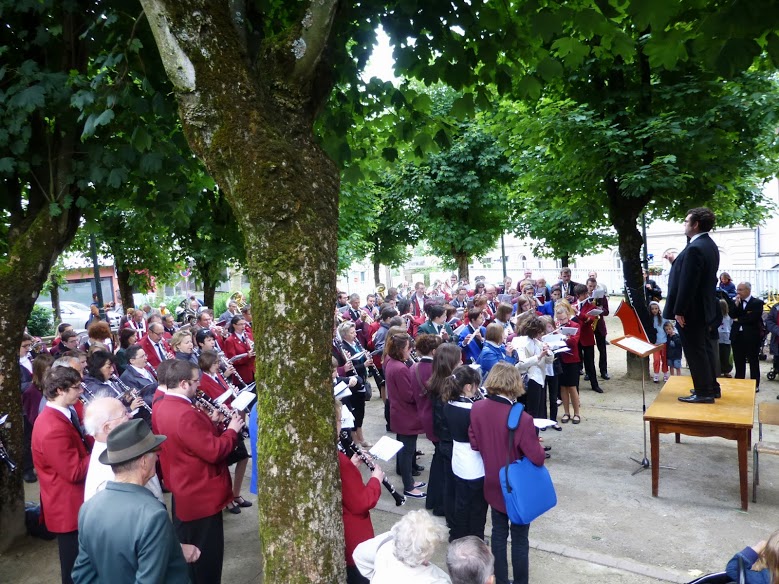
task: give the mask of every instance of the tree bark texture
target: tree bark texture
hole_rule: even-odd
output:
[[[373,273],[375,286],[378,287],[379,283],[381,283],[380,274],[380,263],[375,261],[373,263]]]
[[[61,323],[60,289],[55,277],[51,276],[51,288],[50,293],[51,303],[53,311],[53,318],[55,327]]]
[[[457,263],[458,274],[459,280],[469,279],[469,267],[468,258],[467,254],[455,252],[454,256]]]
[[[0,320],[0,415],[7,413],[10,417],[1,431],[8,451],[21,468],[23,431],[18,353],[27,319],[55,260],[73,237],[78,225],[78,214],[76,210],[66,211],[56,218],[52,218],[47,207],[43,207],[37,214],[24,231],[12,240],[8,260],[0,269],[0,304],[3,316]],[[24,497],[21,470],[11,473],[0,467],[0,552],[8,548],[14,541],[25,533],[24,512]]]
[[[258,438],[258,510],[265,583],[345,582],[340,484],[336,454],[330,356],[337,259],[338,170],[317,145],[312,130],[315,115],[329,87],[326,80],[317,79],[317,52],[330,31],[332,2],[318,0],[311,3],[312,18],[297,33],[308,40],[305,56],[292,50],[292,37],[268,40],[257,62],[249,65],[244,42],[226,3],[211,4],[202,0],[142,0],[143,5],[177,95],[183,127],[191,146],[224,191],[244,234],[257,356]]]
[[[119,291],[122,303],[122,308],[126,314],[127,308],[135,308],[133,293],[133,288],[130,282],[130,272],[126,269],[117,268],[117,278]]]

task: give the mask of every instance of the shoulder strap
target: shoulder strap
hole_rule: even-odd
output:
[[[506,465],[505,467],[506,487],[509,493],[513,492],[509,481],[508,468],[511,463],[511,452],[514,439],[514,433],[519,424],[524,407],[524,405],[520,403],[514,403],[511,408],[507,420],[507,426],[509,430]]]

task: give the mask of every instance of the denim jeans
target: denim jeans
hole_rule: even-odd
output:
[[[508,584],[507,545],[509,530],[509,516],[493,508],[491,512],[492,524],[491,548],[495,559],[494,571],[497,584]],[[528,584],[529,580],[529,525],[521,525],[511,524],[511,553],[514,584]]]

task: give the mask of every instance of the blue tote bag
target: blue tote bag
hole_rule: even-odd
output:
[[[510,454],[513,443],[514,432],[518,426],[524,408],[523,404],[515,403],[510,411],[507,423],[509,430],[509,437],[506,466],[502,468],[499,473],[501,486],[505,501],[507,513],[512,523],[517,524],[530,524],[533,520],[553,507],[557,504],[557,497],[549,472],[545,466],[537,466],[526,457],[510,462]]]

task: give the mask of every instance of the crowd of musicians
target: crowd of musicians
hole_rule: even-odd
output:
[[[250,309],[232,303],[216,324],[210,310],[201,310],[194,324],[177,327],[166,313],[131,311],[116,335],[105,321],[96,320],[88,327],[88,338],[82,343],[70,324],[61,324],[51,348],[33,346],[34,340],[26,334],[20,349],[25,430],[24,481],[40,481],[42,523],[58,540],[62,582],[188,582],[213,584],[221,581],[224,548],[223,512],[237,514],[252,504],[240,494],[249,457],[245,444],[245,409],[232,408],[233,403],[246,403],[254,385],[255,358]],[[171,492],[173,523],[169,519],[162,492]]]

